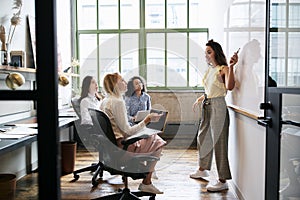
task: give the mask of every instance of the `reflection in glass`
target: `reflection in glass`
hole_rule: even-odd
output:
[[[207,6],[202,6],[206,3],[202,0],[190,0],[189,3],[189,26],[190,28],[209,27],[209,21],[206,17],[210,15],[210,9],[207,9]],[[206,20],[203,20],[204,19]]]
[[[283,125],[281,135],[281,147],[280,170],[280,199],[291,199],[297,197],[298,200],[300,196],[300,181],[299,183],[300,177],[300,127],[289,125]],[[284,121],[289,120],[295,122],[300,123],[300,95],[290,95],[284,94],[283,96],[282,117]]]
[[[285,1],[272,0],[271,2],[270,15],[271,22],[270,27],[273,28],[282,28],[286,26],[286,5]]]
[[[118,0],[102,0],[100,2],[99,0],[98,10],[99,8],[98,14],[99,12],[99,29],[118,29]]]
[[[277,86],[282,86],[286,85],[286,71],[285,54],[286,48],[285,44],[286,42],[285,37],[285,33],[280,33],[276,32],[278,33],[271,33],[270,36],[270,64],[269,68],[270,72],[270,76],[274,78],[277,82]]]
[[[299,47],[300,41],[300,32],[294,32],[292,33],[288,33],[288,47],[289,45],[288,52],[288,70],[287,68],[288,74],[288,79],[287,77],[288,82],[287,86],[298,87],[300,87],[300,56],[299,54],[300,50],[300,45]]]
[[[164,28],[165,26],[165,1],[157,0],[145,0],[145,27],[148,28]]]
[[[167,28],[186,28],[187,26],[187,1],[185,0],[168,0],[167,3]]]
[[[139,10],[140,6],[139,4],[139,0],[124,0],[120,1],[120,20],[121,26],[120,24],[121,29],[135,29],[139,28],[139,19],[140,19],[139,15],[140,11]],[[112,18],[114,17],[109,16]]]
[[[300,1],[298,0],[290,0],[289,3],[290,3],[289,6],[289,27],[292,28],[300,28],[300,22],[299,18],[300,8]]]
[[[97,18],[96,1],[94,0],[79,0],[77,1],[78,25],[78,29],[87,30],[96,29],[97,25]]]
[[[249,27],[249,5],[248,3],[244,4],[244,3],[242,4],[233,4],[230,9],[230,16],[229,27]]]
[[[251,14],[250,23],[250,27],[265,27],[265,2],[252,2],[251,5]]]

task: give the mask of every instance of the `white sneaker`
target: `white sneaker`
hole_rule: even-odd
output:
[[[158,178],[156,171],[153,171],[152,174],[152,178],[157,180]]]
[[[138,188],[140,191],[147,192],[155,194],[163,194],[163,192],[158,189],[152,184],[146,185],[142,183],[141,183]]]
[[[210,184],[206,186],[207,190],[207,191],[212,192],[216,192],[224,190],[228,190],[228,184],[227,182],[223,183],[219,181],[215,184],[213,185]]]
[[[209,171],[207,170],[200,171],[199,169],[194,172],[195,173],[190,174],[190,178],[198,179],[201,178],[208,177],[209,175]]]

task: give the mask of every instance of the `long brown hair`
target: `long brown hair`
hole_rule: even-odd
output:
[[[206,46],[210,46],[213,50],[215,54],[215,60],[218,65],[227,65],[225,66],[229,65],[227,63],[226,57],[220,44],[216,42],[212,39],[210,40],[206,43]]]
[[[79,101],[80,103],[82,99],[88,96],[89,90],[91,83],[91,82],[94,77],[92,76],[87,76],[83,79],[82,83],[81,94]],[[100,96],[97,92],[95,96],[100,102],[101,98]]]

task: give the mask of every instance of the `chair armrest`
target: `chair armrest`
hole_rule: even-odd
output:
[[[93,127],[93,125],[87,124],[81,124],[80,126],[83,128],[87,130],[91,130]]]
[[[151,129],[146,127],[146,128],[141,130],[137,133],[128,137],[129,138],[124,139],[121,143],[122,144],[125,146],[123,147],[127,146],[126,149],[127,149],[128,145],[132,144],[137,141],[143,139],[145,139],[151,136],[151,135],[160,133],[162,132],[154,129]],[[126,148],[124,148],[122,148],[124,149]]]
[[[160,160],[160,158],[155,156],[147,155],[136,155],[132,157],[134,158],[132,159],[137,159],[139,161],[148,161],[149,162],[150,161],[151,162]]]
[[[137,136],[131,136],[130,138],[122,140],[121,143],[122,145],[127,146],[136,142],[137,141],[141,140],[142,139],[148,138],[150,136],[146,135],[141,135]]]
[[[145,139],[149,137],[149,135],[137,135],[139,136],[134,137],[136,136],[133,137],[132,135],[130,138],[125,139],[121,141],[121,144],[124,145],[123,148],[123,150],[127,150],[128,146],[136,142],[137,141],[142,140],[140,139]]]

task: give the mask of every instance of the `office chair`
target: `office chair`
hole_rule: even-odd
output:
[[[72,106],[74,110],[79,118],[79,119],[75,121],[75,125],[77,133],[79,137],[80,143],[87,149],[93,149],[97,148],[97,144],[91,137],[91,132],[93,129],[91,125],[82,125],[81,122],[80,108],[79,97],[73,97],[71,100]],[[94,172],[99,168],[99,170],[94,175],[92,179],[92,183],[93,187],[98,185],[97,177],[98,173],[100,178],[104,177],[103,176],[103,172],[99,167],[100,163],[98,160],[98,163],[93,163],[89,166],[76,170],[73,172],[73,176],[75,180],[78,180],[80,176],[79,177],[79,173],[85,172],[87,171]]]
[[[156,194],[146,192],[138,191],[131,192],[128,186],[128,176],[135,180],[145,178],[149,172],[149,168],[153,162],[159,160],[159,158],[148,154],[136,154],[132,152],[128,152],[127,149],[129,145],[143,138],[144,137],[135,137],[128,140],[121,141],[124,146],[123,149],[117,146],[117,141],[114,133],[109,119],[107,115],[101,111],[93,109],[89,109],[89,111],[93,121],[93,128],[94,136],[96,140],[100,141],[99,148],[99,152],[101,152],[101,158],[99,168],[102,168],[96,170],[103,171],[103,170],[107,171],[112,175],[121,175],[123,179],[125,188],[116,193],[107,196],[96,198],[97,199],[108,200],[115,199],[132,200],[139,199],[138,197],[146,196],[150,196],[149,199],[154,200],[156,195]]]

